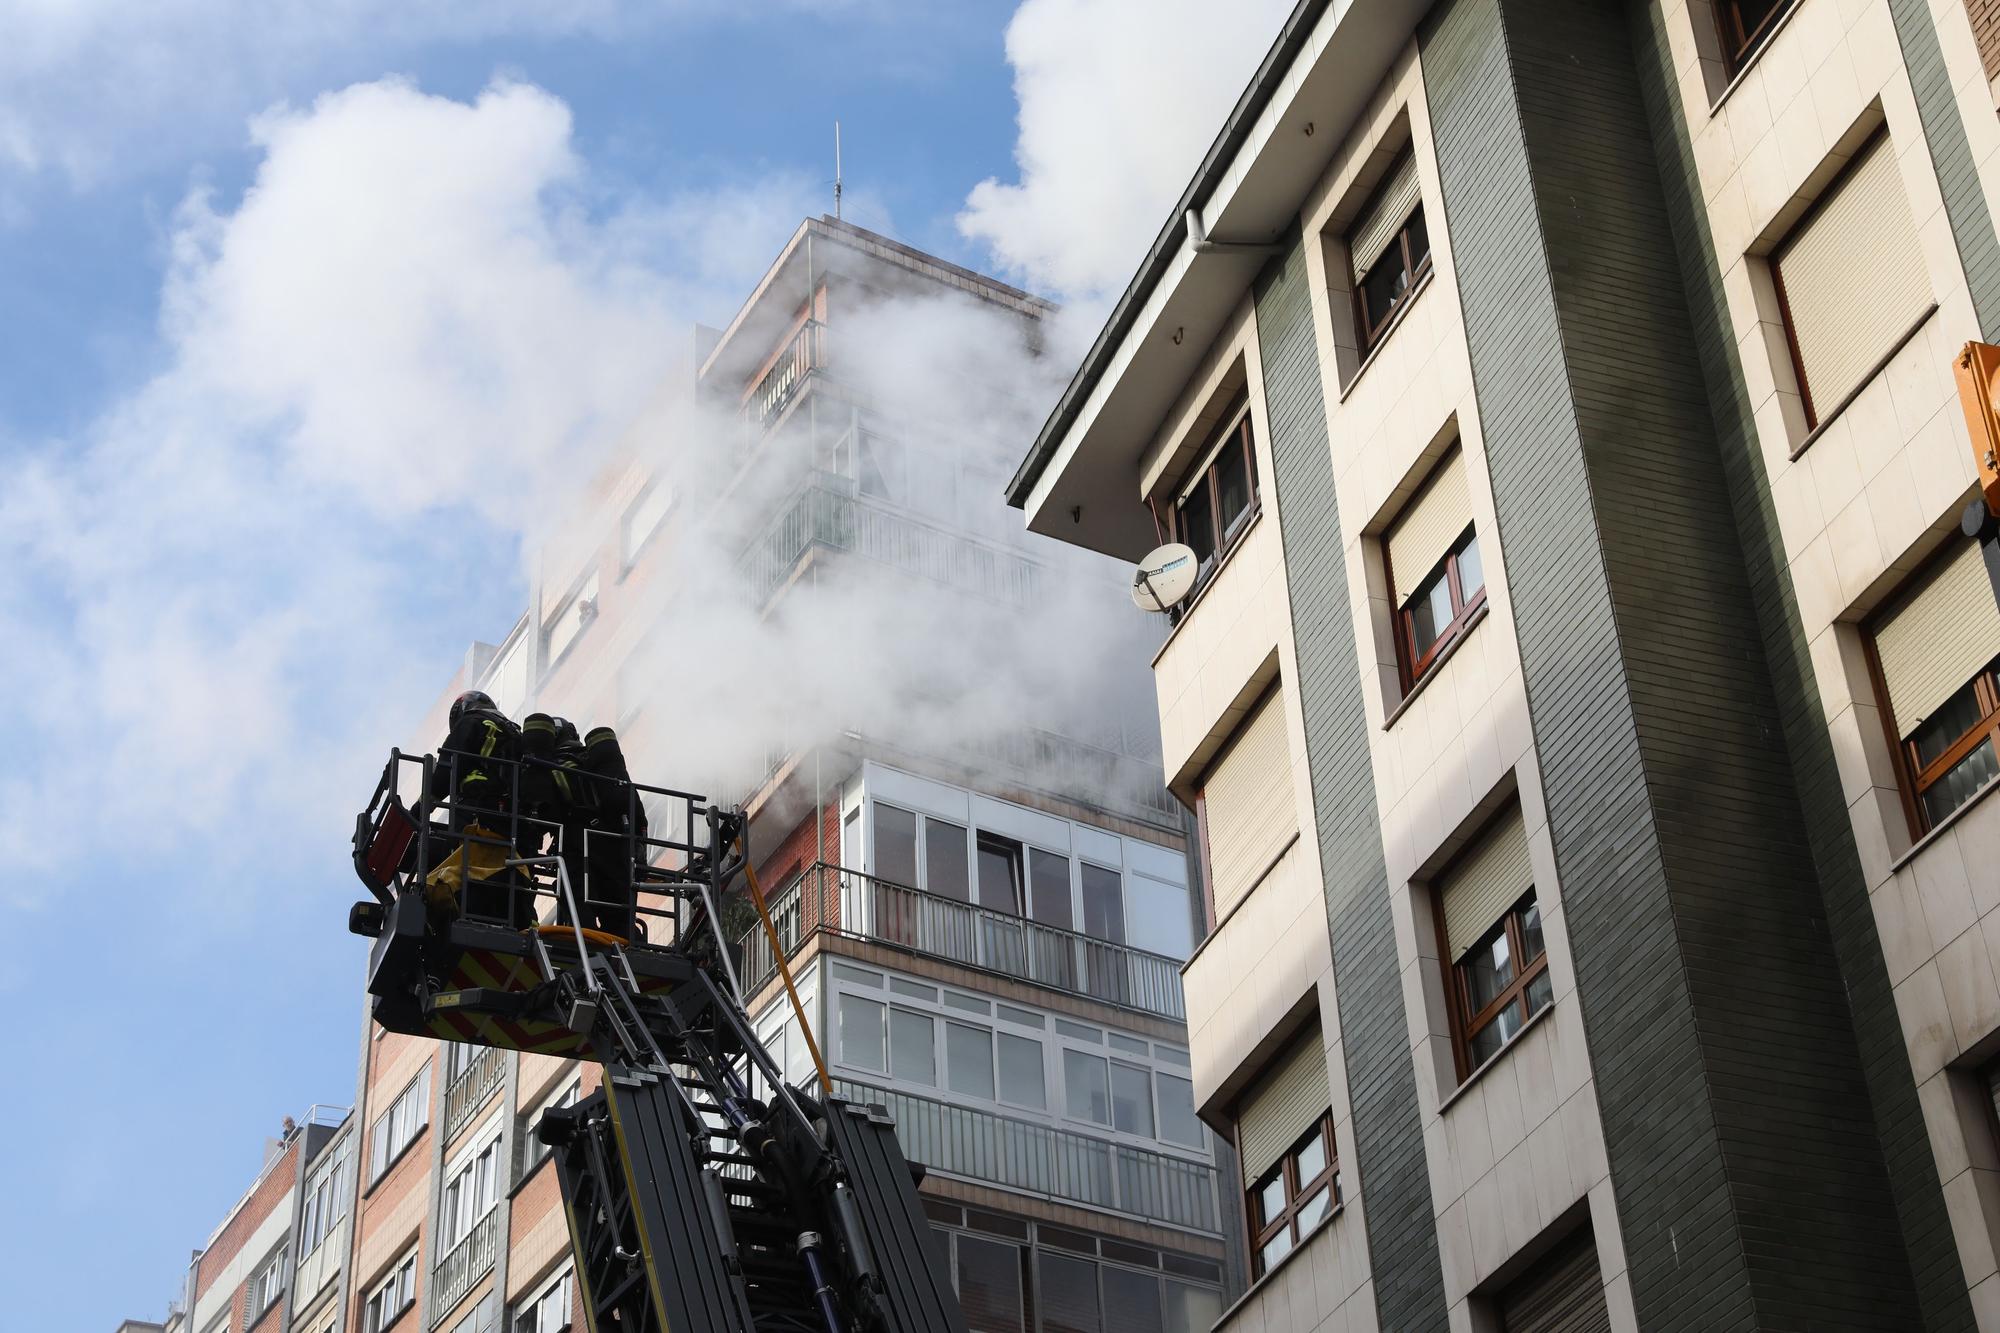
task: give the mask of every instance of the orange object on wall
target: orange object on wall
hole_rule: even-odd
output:
[[[1955,359],[1954,368],[1959,395],[1970,435],[1981,491],[1989,512],[2000,516],[2000,347],[1980,342],[1967,342]]]

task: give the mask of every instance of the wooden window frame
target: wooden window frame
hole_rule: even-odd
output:
[[[1482,582],[1476,594],[1469,600],[1464,596],[1458,563],[1464,550],[1479,537],[1475,525],[1470,523],[1453,543],[1443,560],[1441,572],[1435,567],[1406,594],[1399,589],[1386,541],[1382,544],[1386,576],[1395,608],[1395,634],[1400,683],[1405,696],[1423,679],[1451,645],[1466,632],[1487,602],[1487,584],[1484,576],[1485,556],[1481,557]],[[1439,572],[1448,582],[1454,618],[1440,630],[1427,652],[1419,656],[1415,646],[1413,609],[1417,593],[1432,586]]]
[[[1472,1039],[1496,1021],[1511,1004],[1521,1006],[1523,1027],[1535,1014],[1527,1008],[1527,988],[1548,970],[1548,944],[1544,925],[1543,951],[1526,966],[1521,965],[1524,949],[1521,921],[1525,908],[1540,901],[1532,887],[1508,908],[1466,953],[1468,957],[1501,933],[1507,935],[1511,957],[1515,960],[1516,976],[1493,1001],[1477,1012],[1472,1010],[1468,968],[1450,956],[1440,892],[1435,913],[1440,957],[1445,960],[1449,1016],[1456,1069],[1461,1084],[1476,1071],[1471,1059]]]
[[[1799,349],[1799,340],[1783,274],[1783,262],[1778,256],[1801,231],[1817,218],[1827,204],[1847,182],[1855,168],[1888,134],[1886,126],[1877,129],[1856,151],[1772,250],[1768,265],[1778,304],[1790,362],[1799,392],[1808,434],[1817,429],[1821,421]],[[1772,22],[1792,7],[1786,4],[1773,12]],[[1721,23],[1722,8],[1717,8],[1717,22]]]
[[[1717,0],[1714,15],[1727,73],[1732,79],[1743,70],[1782,18],[1795,7],[1797,0],[1777,3],[1753,29],[1743,25],[1741,0]]]
[[[1866,664],[1897,781],[1897,786],[1912,842],[1923,839],[1937,826],[1927,815],[1922,796],[1984,741],[2000,751],[2000,671],[1991,663],[1965,683],[1971,685],[1982,708],[1981,719],[1949,745],[1936,759],[1925,765],[1918,762],[1916,742],[1900,737],[1876,645],[1879,620],[1869,623],[1863,636]],[[1908,587],[1925,587],[1948,554],[1949,550],[1919,573]],[[1947,703],[1965,688],[1963,684],[1947,698]]]
[[[1370,262],[1361,277],[1352,283],[1353,315],[1359,354],[1365,358],[1377,347],[1416,290],[1420,281],[1429,274],[1433,260],[1426,227],[1427,244],[1421,259],[1412,254],[1410,239],[1411,223],[1425,211],[1421,198],[1398,226],[1393,245],[1400,253],[1408,280],[1402,293],[1390,302],[1380,319],[1371,323],[1365,293],[1366,279],[1391,252],[1387,248]],[[1349,242],[1350,259],[1353,253]]]
[[[1290,1228],[1293,1252],[1306,1238],[1297,1225],[1303,1204],[1315,1195],[1323,1183],[1331,1190],[1328,1216],[1343,1203],[1339,1186],[1339,1165],[1331,1109],[1321,1113],[1312,1130],[1294,1142],[1275,1165],[1246,1186],[1245,1216],[1253,1280],[1264,1275],[1262,1249],[1283,1230]],[[1283,1214],[1266,1222],[1260,1219],[1262,1186],[1273,1178],[1273,1169],[1282,1175],[1286,1190],[1286,1204]],[[1326,1163],[1321,1173],[1303,1182],[1298,1177],[1298,1155],[1316,1138],[1324,1143]]]
[[[1231,423],[1209,440],[1207,461],[1200,471],[1184,475],[1170,491],[1157,492],[1148,502],[1157,535],[1163,542],[1184,542],[1187,536],[1180,516],[1185,502],[1177,499],[1161,504],[1161,493],[1186,495],[1205,482],[1211,530],[1215,535],[1215,547],[1191,592],[1170,615],[1177,621],[1179,610],[1185,608],[1218,571],[1261,510],[1261,483],[1256,461],[1252,417],[1246,395],[1225,417]],[[1224,458],[1230,451],[1228,437],[1234,433],[1249,483],[1249,501],[1232,526],[1223,525],[1215,479]]]

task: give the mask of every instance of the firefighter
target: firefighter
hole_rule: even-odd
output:
[[[450,706],[447,737],[441,746],[431,780],[430,800],[447,803],[449,831],[453,834],[473,833],[478,838],[502,837],[508,827],[514,803],[515,770],[522,751],[521,731],[484,692],[473,690],[461,694]],[[521,924],[524,904],[512,889],[519,876],[512,870],[478,864],[505,857],[505,852],[457,836],[442,841],[442,854],[432,860],[441,865],[459,858],[464,895],[457,903],[466,913],[487,920]]]
[[[633,880],[635,861],[642,856],[646,827],[645,811],[628,785],[631,777],[618,739],[613,728],[601,725],[586,735],[578,765],[592,791],[593,801],[586,817],[586,865],[589,896],[582,909],[587,925],[630,939],[635,927],[635,888]]]
[[[559,853],[574,896],[583,894],[583,856],[584,834],[593,793],[578,767],[584,749],[572,722],[541,712],[527,717],[523,727],[524,763],[522,776],[524,819],[521,852],[526,857],[546,854],[545,840],[553,835],[553,848]],[[571,920],[566,901],[559,898],[557,921],[567,925]]]

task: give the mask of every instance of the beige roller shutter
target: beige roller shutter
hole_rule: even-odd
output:
[[[1329,1079],[1317,1024],[1302,1032],[1269,1075],[1246,1097],[1238,1116],[1238,1142],[1245,1184],[1251,1185],[1296,1142],[1307,1133],[1330,1105]]]
[[[1500,1296],[1503,1333],[1610,1333],[1611,1325],[1592,1233],[1587,1227],[1580,1234],[1565,1241],[1527,1273],[1508,1286]]]
[[[1387,546],[1398,603],[1402,602],[1441,561],[1470,522],[1469,497],[1461,449],[1454,449],[1426,482],[1387,534]]]
[[[1863,151],[1848,172],[1775,257],[1816,421],[1831,412],[1932,302],[1932,291],[1896,159],[1887,136],[1881,134]]]
[[[1297,832],[1291,765],[1280,695],[1274,691],[1254,710],[1207,779],[1203,794],[1214,907],[1218,922],[1238,903]]]
[[[1875,642],[1898,734],[1906,739],[1927,716],[2000,655],[2000,613],[1978,543],[1964,539],[1935,576],[1878,627]]]
[[[1450,960],[1456,962],[1533,885],[1532,864],[1518,805],[1483,833],[1457,864],[1441,879],[1441,896]]]
[[[1379,187],[1375,196],[1349,229],[1349,248],[1354,282],[1359,283],[1421,201],[1419,183],[1412,154],[1406,152],[1392,168]]]

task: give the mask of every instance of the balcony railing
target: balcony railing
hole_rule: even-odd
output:
[[[1179,962],[1171,958],[1048,925],[1005,912],[924,892],[824,862],[810,867],[770,903],[774,926],[788,957],[815,931],[836,932],[947,960],[1176,1021],[1186,1021]],[[743,936],[740,946],[745,984],[757,988],[775,973],[775,960],[760,924]]]
[[[502,1208],[496,1206],[474,1225],[470,1232],[442,1256],[433,1273],[430,1309],[432,1325],[442,1321],[464,1297],[494,1266]]]
[[[938,1100],[836,1079],[835,1094],[858,1103],[881,1103],[896,1118],[898,1138],[906,1157],[944,1175],[984,1182],[1058,1201],[1108,1210],[1203,1233],[1219,1234],[1217,1171],[1209,1165],[1117,1143],[1028,1120],[951,1105]]]
[[[761,605],[784,584],[809,550],[818,547],[846,551],[912,575],[961,588],[1012,606],[1027,605],[1037,597],[1043,577],[1042,567],[1032,559],[925,522],[902,510],[839,490],[839,483],[828,477],[802,487],[787,507],[745,549],[740,562],[753,601]]]
[[[826,326],[814,320],[807,320],[747,396],[744,406],[745,423],[754,431],[760,431],[779,416],[812,372],[826,366]]]
[[[498,1048],[487,1047],[468,1065],[445,1090],[443,1120],[444,1136],[448,1142],[474,1115],[504,1079],[504,1052]]]

